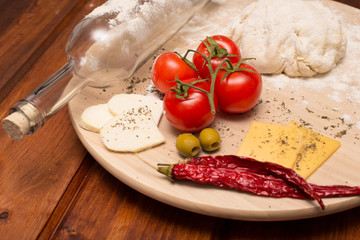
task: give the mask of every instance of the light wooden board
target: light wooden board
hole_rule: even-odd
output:
[[[355,97],[359,84],[357,76],[360,72],[358,65],[354,64],[352,59],[357,52],[357,48],[360,44],[356,36],[357,26],[360,22],[360,10],[333,1],[323,1],[328,6],[340,16],[348,33],[348,51],[345,59],[337,68],[328,74],[307,79],[290,79],[283,75],[263,77],[264,85],[260,103],[250,112],[240,115],[230,115],[218,113],[212,127],[218,129],[222,137],[222,146],[217,155],[235,154],[252,120],[264,121],[285,124],[293,120],[308,124],[312,129],[341,141],[342,147],[308,179],[309,182],[321,185],[330,185],[339,184],[360,186],[360,151],[359,147],[360,119],[358,112],[360,105],[360,100]],[[83,130],[78,124],[81,113],[88,106],[107,102],[114,94],[131,92],[160,97],[152,88],[150,77],[150,69],[153,62],[152,58],[135,73],[131,79],[125,81],[120,79],[118,85],[105,89],[85,88],[69,105],[70,115],[75,129],[81,141],[94,158],[108,171],[121,181],[147,196],[176,207],[206,215],[235,219],[261,221],[275,221],[307,218],[325,215],[349,209],[360,205],[360,197],[352,197],[324,199],[326,209],[322,211],[315,201],[284,198],[280,199],[257,196],[241,192],[185,182],[171,182],[151,167],[159,163],[174,163],[182,159],[175,150],[175,140],[179,132],[170,126],[164,116],[160,122],[159,127],[166,139],[166,143],[150,150],[140,152],[139,156],[149,164],[146,164],[133,154],[115,153],[106,149],[102,143],[98,134]],[[230,0],[222,4],[211,3],[164,46],[154,56],[166,51],[175,51],[183,52],[189,48],[194,49],[205,36],[221,33],[221,24],[202,23],[201,19],[210,19],[219,23],[222,16],[220,12],[225,10],[229,13],[235,13],[253,1],[247,0],[240,1]],[[334,86],[339,78],[340,86]]]

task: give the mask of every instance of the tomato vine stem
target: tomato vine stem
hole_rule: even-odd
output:
[[[203,92],[207,95],[211,109],[212,114],[216,114],[216,109],[215,102],[214,98],[215,90],[216,77],[220,69],[227,71],[222,80],[223,80],[230,74],[234,72],[241,71],[248,71],[260,74],[250,69],[240,68],[241,64],[245,61],[250,60],[255,58],[243,58],[234,66],[231,62],[227,57],[240,57],[240,56],[228,53],[226,49],[219,46],[216,41],[209,37],[205,39],[209,42],[203,41],[202,42],[206,47],[209,53],[208,56],[198,51],[191,49],[187,50],[184,56],[182,56],[178,53],[176,53],[179,57],[187,63],[190,67],[194,69],[198,72],[198,70],[192,62],[187,59],[188,54],[192,52],[200,55],[205,59],[204,64],[206,64],[210,74],[210,91],[207,91],[201,88],[194,86],[195,81],[189,84],[185,83],[180,80],[176,78],[177,83],[180,84],[180,87],[183,86],[191,87],[198,90]],[[214,70],[212,66],[211,62],[214,57],[217,57],[219,60],[224,59],[218,67]],[[226,63],[226,67],[222,66]],[[209,79],[201,79],[205,81]],[[184,95],[186,96],[186,92]]]
[[[207,95],[211,109],[212,114],[216,114],[216,108],[214,99],[215,89],[216,75],[217,77],[218,72],[222,67],[222,66],[225,62],[231,65],[232,67],[232,65],[229,59],[225,58],[221,63],[215,70],[212,68],[211,61],[213,57],[211,53],[209,56],[195,50],[189,49],[188,49],[184,56],[185,57],[181,57],[184,61],[187,60],[187,55],[191,52],[199,54],[204,58],[207,64],[208,70],[209,68],[210,78],[210,91],[207,91],[201,88],[199,88],[195,86],[191,83],[189,84],[182,82],[179,80],[180,84],[186,86],[194,88],[207,94]],[[202,79],[205,80],[209,80],[207,79]],[[223,55],[226,56],[228,55]]]

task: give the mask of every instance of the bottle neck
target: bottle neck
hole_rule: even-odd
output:
[[[71,60],[61,68],[28,95],[26,98],[19,101],[10,109],[10,115],[2,121],[3,128],[7,132],[9,136],[17,140],[21,140],[23,136],[33,134],[44,125],[46,121],[63,107],[78,93],[92,81],[80,77],[74,74],[74,69],[75,61]]]

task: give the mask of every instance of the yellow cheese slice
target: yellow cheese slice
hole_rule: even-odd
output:
[[[297,159],[293,168],[299,175],[306,179],[332,155],[340,146],[340,142],[330,138],[322,135],[310,129],[303,126],[299,126],[296,122],[293,121],[288,125],[298,129],[303,129],[306,133],[306,137],[303,141],[303,143],[298,155]]]
[[[288,168],[292,168],[297,160],[297,156],[302,146],[303,141],[307,132],[303,128],[299,128],[291,126],[287,126],[275,124],[256,121],[253,121],[236,155],[249,157],[261,161],[266,161],[276,163]]]

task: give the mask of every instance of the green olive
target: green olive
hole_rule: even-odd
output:
[[[180,154],[186,157],[192,157],[197,155],[200,151],[200,143],[198,139],[193,134],[189,133],[184,133],[180,135],[179,135],[176,140],[176,147]]]
[[[201,146],[204,151],[213,151],[217,150],[220,146],[221,145],[220,143],[221,141],[219,133],[214,129],[212,128],[204,128],[200,133],[199,137]]]

